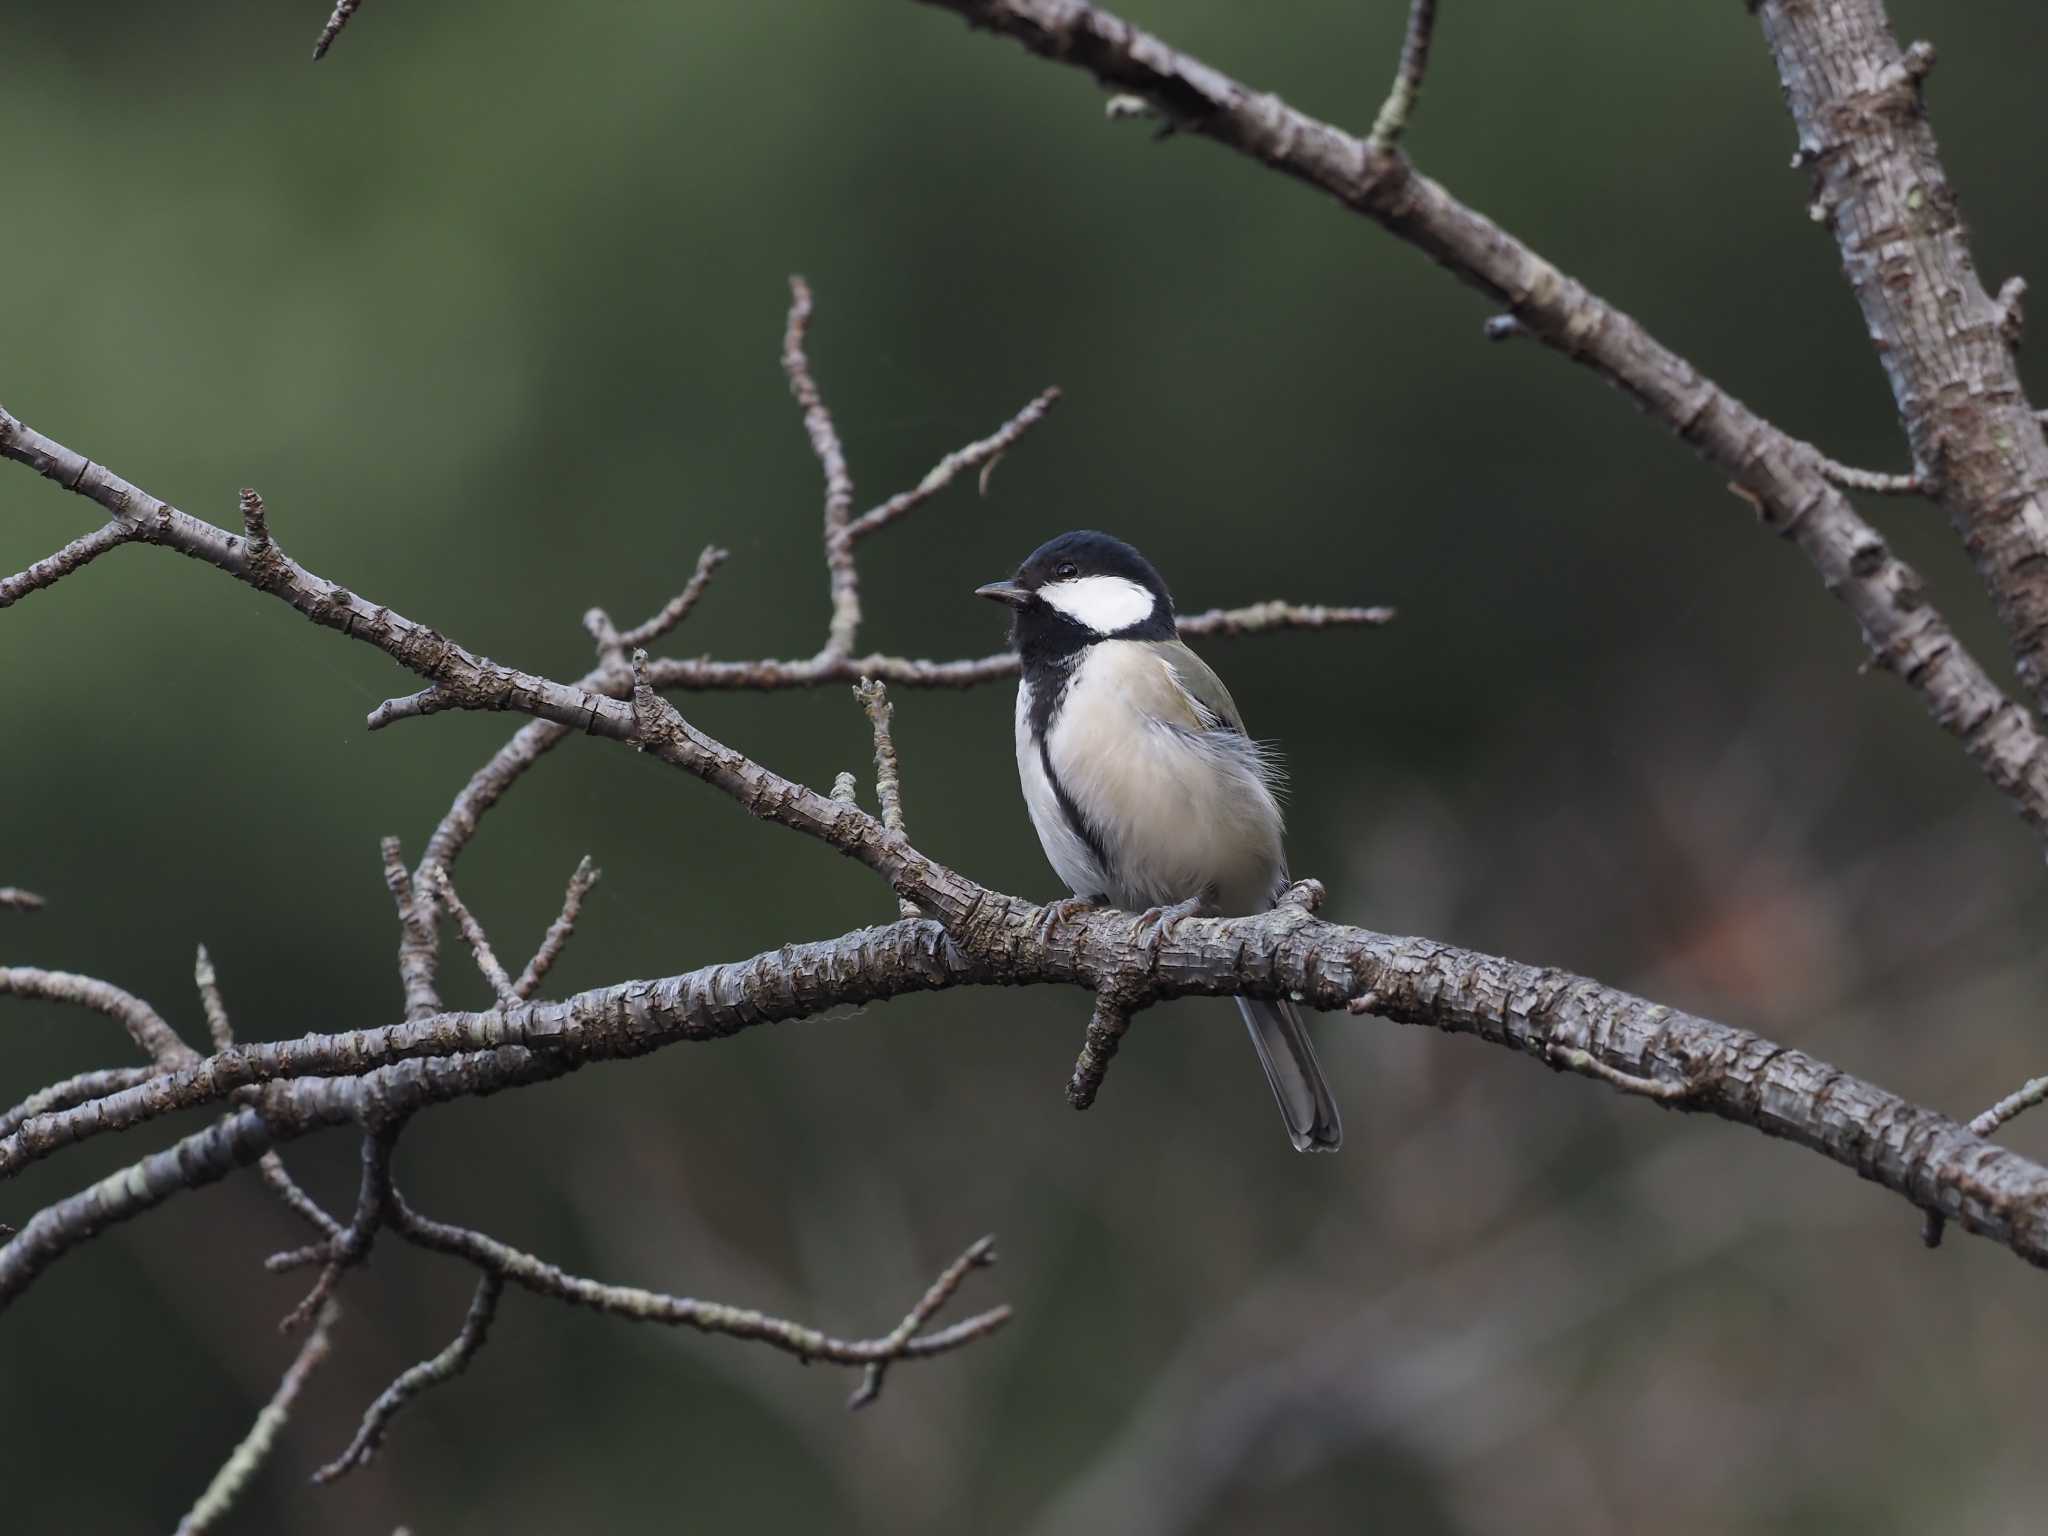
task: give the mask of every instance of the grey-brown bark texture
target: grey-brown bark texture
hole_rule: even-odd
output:
[[[1764,0],[1756,7],[1798,134],[1798,159],[1813,172],[1813,212],[1833,232],[1922,478],[1938,497],[1998,606],[2021,676],[2037,702],[2048,702],[2048,442],[2019,382],[2014,356],[2018,316],[1985,288],[1971,254],[1957,196],[1943,169],[1922,95],[1934,52],[1925,42],[1901,49],[1879,0]]]
[[[796,279],[781,356],[824,482],[822,537],[829,611],[822,647],[807,658],[729,661],[645,655],[697,608],[725,553],[707,548],[683,591],[638,626],[586,614],[596,665],[566,684],[498,663],[298,565],[284,551],[260,496],[243,493],[240,534],[188,515],[0,410],[0,452],[97,504],[110,520],[0,584],[0,607],[64,580],[119,544],[160,544],[206,562],[400,663],[426,685],[373,711],[371,728],[446,710],[500,710],[531,716],[460,790],[410,869],[395,838],[381,852],[397,915],[405,1017],[341,1033],[238,1045],[206,952],[194,969],[214,1048],[201,1057],[147,1003],[99,979],[25,967],[0,969],[0,992],[75,1004],[121,1021],[148,1064],[81,1072],[0,1113],[0,1180],[79,1143],[201,1108],[219,1118],[31,1217],[0,1246],[0,1310],[85,1240],[166,1200],[253,1164],[315,1239],[271,1264],[319,1272],[290,1321],[331,1320],[326,1300],[384,1231],[478,1270],[476,1297],[449,1346],[396,1380],[325,1477],[361,1464],[412,1396],[455,1375],[483,1343],[504,1285],[636,1320],[680,1324],[862,1369],[855,1405],[873,1399],[891,1363],[951,1351],[1002,1326],[1002,1306],[941,1329],[933,1316],[993,1253],[987,1238],[967,1248],[885,1336],[851,1341],[747,1309],[587,1279],[407,1205],[392,1172],[409,1117],[440,1102],[533,1085],[583,1067],[916,992],[986,985],[1060,985],[1092,992],[1097,1003],[1069,1094],[1091,1103],[1134,1017],[1157,1001],[1192,994],[1290,997],[1318,1009],[1471,1035],[1674,1109],[1708,1114],[1805,1146],[2039,1265],[2048,1265],[2048,1169],[1984,1139],[2008,1117],[2048,1097],[2048,1080],[2027,1085],[1967,1127],[1792,1048],[1547,967],[1320,920],[1312,880],[1261,917],[1189,920],[1150,935],[1128,914],[1025,903],[933,860],[911,844],[885,686],[962,687],[1015,675],[1014,655],[943,661],[861,653],[860,542],[906,518],[969,470],[985,477],[1056,402],[1048,389],[987,437],[944,456],[918,484],[857,514],[851,466],[806,354],[813,300]],[[1138,97],[1169,126],[1215,139],[1340,200],[1506,306],[1501,334],[1529,334],[1605,378],[1727,474],[1769,528],[1795,543],[1859,621],[1877,663],[1900,676],[2038,831],[2048,832],[2048,757],[2032,714],[2003,694],[1927,601],[1918,578],[1847,501],[1841,487],[1937,495],[1972,549],[2035,696],[2048,684],[2048,523],[2040,510],[2048,453],[2012,369],[2019,289],[1992,300],[1976,278],[1918,94],[1930,54],[1896,47],[1876,0],[1762,0],[1759,9],[1827,218],[1893,384],[1916,464],[1909,477],[1850,470],[1763,420],[1621,313],[1414,169],[1397,144],[1421,87],[1435,5],[1416,0],[1395,86],[1370,139],[1313,120],[1079,0],[928,0]],[[626,743],[871,869],[897,895],[901,920],[668,977],[627,981],[551,1001],[535,996],[571,934],[595,872],[586,860],[570,878],[559,917],[523,969],[504,964],[449,873],[493,805],[571,731]],[[860,809],[853,787],[820,795],[705,734],[662,695],[674,690],[806,687],[856,683],[871,724],[881,817]],[[362,1135],[362,1188],[346,1221],[324,1210],[293,1182],[278,1149],[331,1126]],[[1192,635],[1383,624],[1390,611],[1265,603],[1186,619]],[[499,1002],[487,1012],[449,1011],[440,1002],[440,917],[452,916]],[[319,1350],[309,1343],[278,1396],[279,1419]],[[237,1455],[201,1507],[232,1502]],[[31,910],[35,897],[7,888],[0,905]],[[266,1447],[277,1420],[261,1420],[246,1445]],[[356,8],[336,7],[322,49]]]

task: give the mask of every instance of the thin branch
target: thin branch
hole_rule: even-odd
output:
[[[1087,1028],[1083,1046],[1074,1066],[1066,1092],[1069,1103],[1077,1110],[1085,1110],[1092,1105],[1130,1022],[1133,1010],[1129,1004],[1108,991],[1097,995]]]
[[[1426,70],[1435,22],[1435,0],[1412,0],[1401,54],[1393,85],[1374,122],[1368,141],[1377,153],[1392,153],[1405,129],[1418,97]]]
[[[882,1341],[884,1348],[895,1352],[869,1362],[864,1369],[862,1382],[849,1397],[847,1408],[856,1410],[867,1406],[879,1398],[888,1366],[892,1363],[954,1294],[972,1269],[991,1266],[997,1261],[993,1235],[986,1235],[973,1243],[941,1273],[893,1331]],[[961,1326],[965,1328],[983,1324],[973,1336],[992,1330],[1008,1319],[1009,1308],[999,1308]]]
[[[431,878],[436,897],[455,919],[473,954],[478,969],[501,1004],[517,998],[512,980],[498,959],[481,924],[461,900],[445,867],[437,865],[431,868]]]
[[[587,893],[602,876],[586,854],[580,861],[567,886],[559,914],[550,925],[539,947],[510,989],[514,998],[523,999],[532,997],[572,937]]]
[[[40,1089],[18,1104],[0,1113],[0,1138],[9,1137],[30,1119],[103,1097],[137,1085],[155,1076],[159,1069],[153,1066],[131,1066],[87,1071]]]
[[[1270,93],[1254,90],[1101,8],[1074,0],[919,0],[1010,38],[1049,61],[1090,73],[1108,89],[1144,97],[1177,123],[1319,190],[1414,246],[1507,309],[1527,334],[1596,372],[1730,476],[1752,498],[1766,527],[1797,544],[1826,585],[1852,612],[1876,661],[1920,692],[1930,713],[2039,832],[2048,833],[2048,745],[2027,712],[2005,696],[1925,597],[1921,581],[1825,477],[1818,451],[1766,422],[1615,308],[1391,152],[1297,111]],[[1888,229],[1905,215],[1850,220],[1861,229]],[[2048,560],[2036,560],[2026,572],[2048,594]],[[2048,462],[2048,443],[2036,431],[2026,453]],[[2048,611],[2030,632],[2048,649]],[[1916,463],[1942,463],[1940,456],[1916,444]],[[1783,7],[1816,17],[1834,8]],[[1930,403],[1942,395],[1931,387],[1920,396]]]
[[[1061,397],[1059,388],[1049,386],[991,435],[945,455],[914,488],[898,493],[853,521],[846,530],[854,542],[882,530],[949,486],[963,472],[980,469],[979,491],[986,496],[988,479],[1004,453],[1051,410]]]
[[[431,1358],[406,1370],[370,1405],[354,1438],[341,1455],[312,1475],[316,1484],[327,1484],[367,1463],[380,1447],[390,1422],[417,1394],[460,1375],[485,1342],[503,1289],[503,1277],[488,1271],[482,1275],[459,1332],[447,1347]]]
[[[75,539],[53,554],[35,562],[23,570],[0,580],[0,608],[7,608],[29,594],[50,586],[108,551],[125,543],[135,536],[133,530],[118,521],[111,521],[90,533]]]
[[[1926,494],[1928,487],[1918,474],[1881,472],[1858,469],[1824,457],[1820,465],[1821,472],[1831,483],[1848,490],[1885,495]]]
[[[1553,1043],[1547,1050],[1548,1059],[1562,1068],[1608,1083],[1622,1092],[1666,1104],[1682,1104],[1692,1096],[1695,1087],[1690,1079],[1660,1080],[1625,1072],[1612,1066],[1584,1049]]]
[[[390,1168],[393,1151],[404,1122],[399,1118],[366,1131],[361,1141],[361,1178],[357,1207],[349,1225],[329,1239],[310,1248],[272,1256],[265,1266],[279,1273],[311,1259],[326,1261],[311,1291],[280,1321],[280,1331],[291,1331],[305,1324],[329,1299],[343,1272],[365,1262],[389,1211],[392,1195]]]
[[[1972,1119],[1970,1128],[1974,1134],[1988,1138],[2005,1124],[2026,1110],[2048,1100],[2048,1076],[2031,1079],[2018,1090],[2002,1099]]]
[[[323,58],[360,6],[363,0],[337,0],[334,8],[318,36],[312,56],[315,63]]]
[[[197,946],[194,968],[195,985],[200,995],[212,1042],[216,1052],[228,1049],[235,1043],[230,1019],[219,987],[216,973],[205,945]]]
[[[232,1510],[256,1472],[265,1464],[308,1378],[330,1351],[330,1332],[339,1315],[337,1309],[329,1303],[284,1373],[272,1398],[259,1413],[249,1431],[178,1526],[176,1536],[201,1536]]]
[[[806,433],[823,472],[825,483],[823,534],[832,608],[824,654],[841,657],[851,654],[861,619],[857,572],[850,521],[854,489],[841,441],[810,370],[805,345],[813,304],[810,288],[800,276],[790,276],[791,297],[781,362],[802,413]]]
[[[936,1333],[897,1330],[881,1338],[847,1340],[802,1324],[749,1309],[594,1281],[566,1273],[555,1266],[480,1232],[424,1217],[395,1194],[391,1209],[393,1227],[415,1245],[460,1258],[542,1297],[588,1307],[624,1319],[692,1328],[697,1331],[764,1343],[805,1361],[822,1360],[849,1366],[929,1357],[957,1349],[1001,1327],[1012,1316],[1010,1307],[1000,1306]],[[991,1261],[987,1253],[994,1240],[984,1237],[933,1284],[946,1290],[934,1303],[930,1293],[911,1311],[920,1328],[970,1269]]]
[[[160,1066],[183,1067],[199,1060],[198,1056],[146,1002],[103,980],[71,973],[27,967],[0,967],[0,993],[33,999],[67,1003],[96,1011],[119,1021],[142,1052]]]
[[[648,645],[670,633],[685,620],[701,598],[713,574],[729,556],[729,552],[716,546],[707,546],[700,554],[695,570],[682,590],[654,615],[618,638],[619,649],[627,650]]]
[[[864,679],[854,690],[871,723],[876,776],[875,785],[883,825],[887,831],[900,835],[905,832],[899,762],[892,735],[893,706],[882,683]],[[899,915],[908,918],[920,915],[917,906],[906,898],[899,898]]]
[[[436,976],[438,956],[438,927],[434,918],[436,894],[424,873],[440,866],[433,860],[431,844],[418,879],[405,868],[398,838],[387,836],[381,840],[380,849],[385,882],[399,920],[400,938],[397,961],[408,1017],[427,1017],[440,1010]],[[532,728],[559,729],[536,721]]]
[[[281,1157],[275,1150],[262,1153],[257,1166],[264,1182],[292,1212],[330,1241],[341,1236],[342,1226],[292,1178]],[[216,1053],[230,1050],[235,1044],[233,1029],[207,948],[202,944],[197,947],[194,970],[195,985],[200,995]],[[261,1105],[261,1090],[252,1087],[234,1095],[235,1103]]]

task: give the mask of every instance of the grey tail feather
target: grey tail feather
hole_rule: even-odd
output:
[[[1290,1139],[1297,1151],[1336,1151],[1342,1145],[1341,1119],[1300,1014],[1289,1001],[1242,998],[1236,1000],[1286,1123]]]

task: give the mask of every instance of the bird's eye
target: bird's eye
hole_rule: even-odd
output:
[[[1063,562],[1055,567],[1054,574],[1057,579],[1065,580],[1075,578],[1078,574],[1078,567],[1072,562]]]

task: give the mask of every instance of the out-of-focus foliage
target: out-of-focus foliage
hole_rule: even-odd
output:
[[[817,476],[774,361],[789,270],[817,287],[813,356],[870,501],[1056,381],[1067,400],[977,498],[962,488],[866,550],[869,640],[926,656],[990,649],[1001,621],[967,592],[1060,528],[1107,526],[1157,555],[1187,607],[1273,596],[1399,604],[1394,630],[1212,643],[1210,655],[1294,766],[1293,861],[1329,882],[1335,916],[1561,964],[1756,1027],[1952,1111],[1971,1112],[2041,1067],[2040,851],[1902,687],[1860,678],[1853,625],[1720,481],[1598,383],[1536,347],[1482,342],[1483,303],[1361,220],[1216,148],[1105,122],[1093,88],[912,4],[380,2],[313,68],[317,4],[11,2],[0,25],[0,120],[9,213],[0,251],[0,402],[195,514],[231,520],[237,486],[262,488],[280,541],[313,568],[508,661],[565,676],[586,666],[585,607],[635,621],[679,585],[707,540],[735,553],[677,643],[694,654],[802,654],[823,631]],[[1965,1238],[1923,1254],[1909,1212],[1823,1161],[1463,1044],[1351,1019],[1319,1025],[1350,1133],[1340,1158],[1292,1155],[1229,1009],[1192,1003],[1141,1017],[1097,1109],[1077,1118],[1060,1093],[1088,1009],[1078,993],[942,995],[686,1049],[423,1119],[399,1156],[418,1203],[606,1277],[787,1309],[845,1332],[886,1328],[944,1257],[993,1228],[1005,1260],[969,1297],[1013,1299],[1021,1320],[989,1348],[894,1373],[878,1409],[848,1420],[840,1378],[740,1344],[637,1330],[512,1295],[477,1367],[415,1408],[371,1470],[328,1492],[302,1487],[385,1380],[453,1335],[470,1277],[393,1245],[347,1284],[336,1348],[242,1516],[242,1530],[1117,1530],[2020,1531],[2042,1498],[2043,1278]],[[407,678],[207,569],[134,547],[0,617],[0,877],[46,894],[46,913],[0,917],[0,954],[108,975],[203,1034],[188,975],[203,939],[249,1037],[389,1022],[399,1003],[376,837],[420,841],[506,720],[442,717],[368,737],[361,716]],[[1804,193],[1766,52],[1739,5],[1450,0],[1409,146],[1422,164],[1778,420],[1848,461],[1902,467],[1887,391]],[[69,1260],[0,1322],[0,1493],[9,1530],[160,1531],[204,1484],[290,1356],[272,1326],[297,1293],[258,1261],[298,1235],[250,1179],[184,1199]],[[559,985],[664,973],[891,915],[871,879],[630,752],[573,741],[495,812],[459,873],[509,959],[536,939],[580,853],[605,867]],[[1893,7],[1940,46],[1931,107],[1992,284],[2048,251],[2038,3]],[[1054,892],[1013,793],[1008,691],[897,697],[911,830],[927,849],[1008,890]],[[1392,67],[1404,5],[1147,0],[1133,15],[1240,77],[1362,128]],[[866,757],[861,713],[840,692],[680,701],[710,729],[815,785]],[[0,1101],[125,1052],[105,1020],[10,1003],[0,1015]],[[1909,502],[1871,509],[1990,664],[2004,652],[1937,512]],[[89,526],[87,507],[12,467],[0,474],[0,567],[17,568]],[[164,1126],[55,1160],[0,1189],[12,1221],[163,1138]],[[345,1199],[355,1149],[339,1136],[296,1154],[310,1182]],[[451,1000],[486,999],[455,951]]]

